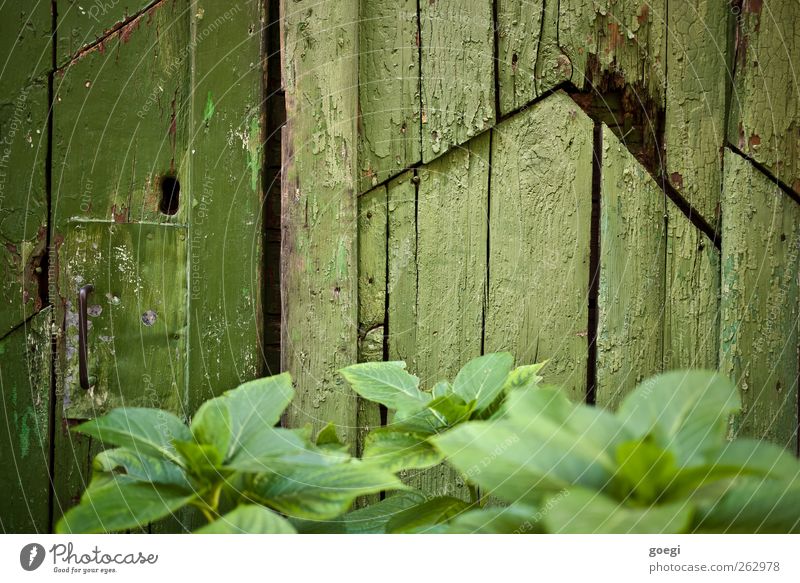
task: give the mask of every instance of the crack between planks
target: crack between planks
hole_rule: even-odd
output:
[[[777,177],[765,166],[747,154],[731,143],[727,143],[726,146],[729,150],[747,161],[757,170],[767,178],[771,182],[777,186],[790,198],[796,203],[800,205],[800,195],[796,192],[788,185]]]
[[[480,354],[485,355],[486,325],[486,315],[488,308],[489,295],[490,275],[491,237],[491,194],[492,172],[493,159],[492,159],[494,131],[490,131],[488,141],[488,159],[486,211],[486,232],[485,279],[483,287],[483,293],[481,317],[481,337]]]
[[[602,172],[602,123],[594,120],[593,135],[592,181],[592,194],[590,224],[589,285],[587,318],[588,350],[586,377],[586,403],[590,405],[596,405],[597,389],[597,362],[598,306],[600,267],[600,227]]]

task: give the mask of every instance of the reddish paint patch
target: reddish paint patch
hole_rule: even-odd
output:
[[[674,186],[679,189],[683,188],[683,178],[681,174],[677,172],[675,172],[670,175],[670,180],[673,185]]]
[[[624,39],[620,32],[620,28],[618,24],[613,22],[608,23],[609,35],[608,51],[615,51],[616,49],[624,44]]]
[[[649,6],[650,5],[646,4],[641,5],[637,15],[637,19],[639,24],[643,24],[648,21],[649,15]]]
[[[745,13],[760,14],[762,9],[763,0],[748,0],[744,2],[743,10]]]
[[[123,207],[118,211],[116,205],[117,204],[113,205],[111,210],[112,214],[113,221],[116,223],[126,223],[128,216],[127,210]]]
[[[752,134],[748,140],[750,147],[756,147],[760,145],[761,141],[760,136],[756,135],[757,134]]]
[[[800,193],[800,178],[799,178],[795,180],[792,185],[792,189],[796,192],[794,193]]]

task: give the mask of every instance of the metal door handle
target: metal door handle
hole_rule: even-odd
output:
[[[94,286],[90,283],[80,288],[79,293],[78,319],[79,369],[80,386],[86,390],[90,389],[93,383],[90,383],[88,371],[88,362],[87,339],[88,330],[87,305],[88,295],[94,291]]]

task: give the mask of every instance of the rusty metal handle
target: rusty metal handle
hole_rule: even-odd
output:
[[[88,355],[87,344],[88,326],[87,305],[88,295],[94,291],[94,286],[90,283],[80,288],[79,293],[78,319],[79,371],[80,386],[86,390],[90,389],[93,384],[90,380],[88,372]]]

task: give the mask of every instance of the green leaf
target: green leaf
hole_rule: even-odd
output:
[[[291,517],[295,517],[320,520],[329,519],[344,513],[358,496],[377,493],[383,490],[404,489],[404,485],[391,473],[373,466],[355,461],[331,466],[314,467],[302,466],[287,469],[285,473],[261,474],[252,477],[244,496],[271,507]]]
[[[399,411],[418,410],[425,406],[430,399],[430,395],[419,390],[419,379],[405,371],[405,362],[366,362],[344,368],[340,372],[355,391],[364,398],[384,405],[388,408]]]
[[[539,522],[541,515],[535,507],[519,504],[515,504],[507,507],[493,507],[471,510],[456,517],[449,526],[449,532],[456,534],[531,534],[544,532]]]
[[[298,520],[292,520],[299,532],[309,534],[314,533],[337,534],[385,534],[388,522],[401,511],[424,502],[427,496],[416,490],[398,492],[366,507],[347,513],[340,517],[325,521]]]
[[[453,393],[443,396],[437,397],[429,402],[428,408],[434,411],[441,425],[446,426],[453,426],[468,420],[476,405],[476,401],[471,401],[467,403],[458,395]]]
[[[714,487],[708,494],[694,497],[698,505],[698,511],[692,531],[703,533],[738,533],[742,534],[765,533],[800,533],[800,480],[743,478],[735,481],[718,493]]]
[[[724,444],[726,428],[730,415],[742,408],[739,396],[734,385],[722,375],[709,371],[675,371],[653,377],[640,384],[619,406],[618,416],[636,437],[643,437],[651,433],[663,448],[672,450],[675,454],[679,465],[686,465],[704,457],[706,453]]]
[[[333,449],[319,449],[306,437],[305,432],[267,426],[252,427],[240,440],[237,450],[224,464],[226,468],[247,472],[281,472],[288,466],[314,466],[340,464],[350,458],[346,452]]]
[[[293,534],[297,532],[289,521],[272,511],[262,506],[254,505],[242,505],[213,522],[195,531],[200,534]]]
[[[169,412],[157,409],[137,408],[117,408],[103,416],[79,425],[75,430],[99,439],[105,446],[114,445],[124,447],[136,453],[158,457],[164,457],[176,463],[181,463],[172,444],[173,440],[189,440],[191,436],[189,429],[179,418]]]
[[[678,469],[673,454],[657,445],[647,438],[624,442],[616,448],[616,459],[619,467],[614,477],[614,484],[618,499],[627,499],[647,505],[655,503],[674,477]]]
[[[278,423],[281,415],[293,398],[294,394],[290,374],[284,373],[279,375],[253,380],[225,393],[221,396],[206,402],[200,409],[191,424],[192,433],[202,443],[206,443],[222,449],[223,459],[228,460],[234,457],[247,445],[251,446],[265,435],[269,436],[269,430]]]
[[[431,391],[432,397],[435,398],[444,396],[450,394],[452,394],[453,390],[451,385],[446,381],[438,381],[434,386]]]
[[[446,496],[431,499],[395,514],[388,523],[386,529],[390,533],[419,533],[434,530],[433,527],[449,521],[470,508],[470,504],[458,498]]]
[[[103,451],[94,457],[93,464],[94,472],[121,472],[133,480],[175,486],[186,489],[190,489],[191,485],[184,471],[177,465],[163,458],[138,454],[126,448],[116,448]]]
[[[569,534],[670,534],[687,532],[690,526],[694,508],[685,501],[651,507],[633,507],[622,505],[602,494],[574,487],[545,502],[542,508],[543,524],[547,532]]]
[[[346,447],[340,440],[336,431],[334,423],[329,423],[317,434],[316,441],[316,446],[323,447],[327,446],[335,449],[339,449],[344,446]]]
[[[227,472],[221,467],[222,459],[222,455],[215,446],[208,444],[201,444],[194,441],[175,441],[174,445],[177,451],[183,460],[185,466],[193,476],[207,483],[211,483],[223,478]]]
[[[460,370],[455,379],[453,386],[454,392],[461,397],[465,402],[476,401],[475,410],[481,411],[491,405],[495,399],[502,391],[507,378],[513,366],[513,356],[508,352],[483,355],[470,361]]]
[[[173,486],[143,482],[124,476],[118,476],[110,481],[104,481],[98,486],[92,485],[84,492],[80,504],[67,512],[57,524],[56,531],[61,534],[102,533],[133,529],[143,528],[152,522],[170,515],[195,498],[193,493]]]
[[[508,393],[515,389],[527,388],[531,388],[539,384],[544,379],[537,374],[547,362],[545,362],[517,367],[510,372],[503,386],[503,391]]]
[[[363,458],[371,464],[390,471],[398,471],[404,469],[422,469],[432,467],[441,462],[442,456],[427,440],[428,434],[395,430],[392,426],[371,431],[366,437]]]

